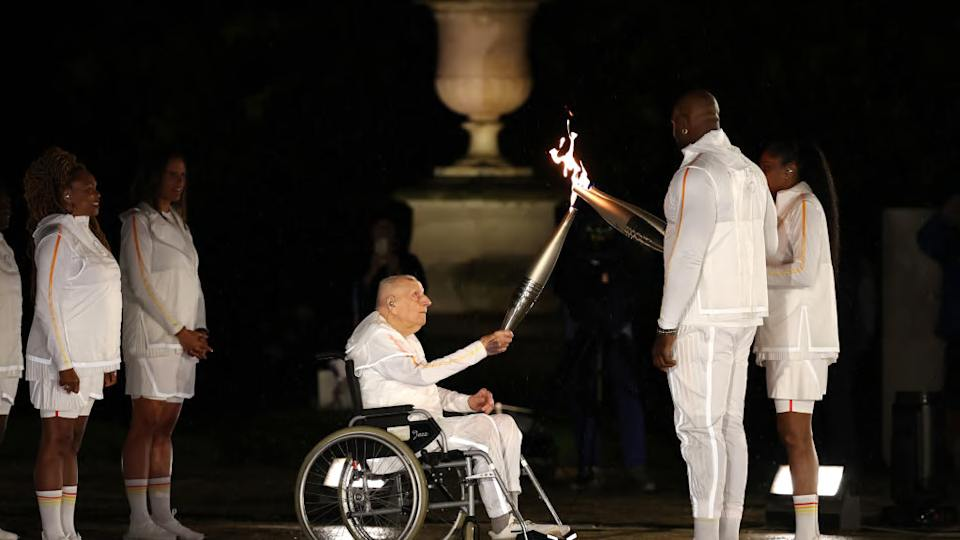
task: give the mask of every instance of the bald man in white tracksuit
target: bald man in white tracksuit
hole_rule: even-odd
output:
[[[749,351],[757,328],[768,311],[765,258],[769,249],[777,249],[776,211],[762,171],[735,147],[719,127],[718,107],[714,117],[716,127],[682,148],[683,162],[671,181],[664,203],[667,224],[664,241],[665,281],[654,356],[654,363],[666,371],[675,410],[675,426],[687,467],[696,538],[737,538],[743,507],[748,459],[743,417]],[[664,364],[657,361],[659,344],[668,343],[660,351],[667,359]]]
[[[443,411],[464,413],[489,412],[493,405],[493,395],[484,388],[472,396],[441,388],[435,384],[481,361],[489,355],[504,352],[512,339],[512,332],[501,330],[484,337],[449,355],[429,362],[415,333],[426,323],[426,312],[431,303],[419,282],[411,276],[393,276],[381,282],[377,309],[361,321],[347,342],[346,355],[354,361],[355,373],[359,380],[362,401],[365,408],[385,407],[410,404],[429,413],[444,431],[449,450],[480,449],[488,454],[510,493],[503,493],[494,479],[482,479],[478,486],[485,509],[492,522],[491,538],[514,538],[523,531],[512,513],[507,497],[513,495],[515,504],[520,491],[522,433],[511,416],[504,414],[473,414],[444,418]],[[524,525],[527,530],[563,537],[570,527],[528,522]],[[485,460],[476,459],[476,472],[483,473],[491,470]]]

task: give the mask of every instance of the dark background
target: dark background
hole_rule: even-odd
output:
[[[366,223],[378,203],[396,189],[419,185],[431,177],[433,165],[450,163],[465,151],[466,138],[455,115],[435,95],[436,28],[429,8],[408,1],[354,1],[314,2],[302,7],[266,7],[252,2],[200,3],[187,7],[153,4],[41,6],[5,16],[0,26],[0,50],[4,50],[3,119],[7,142],[0,160],[0,176],[15,198],[14,223],[5,234],[27,275],[21,178],[25,169],[47,146],[58,145],[78,155],[96,176],[104,197],[100,220],[116,248],[120,213],[131,204],[126,195],[142,153],[155,144],[175,144],[188,151],[190,222],[199,252],[215,357],[200,369],[198,397],[187,406],[184,423],[208,426],[227,418],[251,418],[308,404],[314,352],[342,347],[351,327],[349,284],[365,267]],[[668,179],[680,160],[669,133],[670,106],[681,92],[703,86],[719,97],[723,128],[753,159],[770,137],[793,132],[819,140],[834,170],[841,197],[843,264],[879,272],[880,211],[885,207],[934,205],[957,184],[955,126],[960,110],[956,53],[960,19],[954,14],[901,3],[894,10],[871,2],[745,6],[707,4],[557,0],[541,5],[531,25],[530,44],[534,90],[525,105],[505,119],[501,150],[515,163],[533,165],[539,186],[562,189],[564,182],[543,155],[562,132],[566,109],[573,110],[581,154],[598,186],[643,207],[659,211]],[[879,450],[880,358],[875,337],[867,336],[851,369],[861,381],[854,396],[863,457],[876,463]],[[854,320],[859,270],[849,270],[841,285],[841,311]],[[669,403],[662,388],[647,406],[665,417],[650,426],[670,438]],[[119,424],[128,406],[117,389],[101,408]],[[18,405],[22,419],[30,413],[24,385]],[[215,440],[241,436],[214,429],[207,432]],[[649,386],[660,387],[659,374],[648,370]],[[643,319],[637,326],[648,330],[653,319]]]

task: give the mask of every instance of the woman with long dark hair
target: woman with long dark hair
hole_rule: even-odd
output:
[[[132,419],[123,451],[123,470],[128,500],[131,508],[130,526],[125,538],[129,540],[173,539],[200,540],[204,535],[184,527],[173,515],[170,504],[173,453],[172,436],[185,399],[193,397],[197,362],[211,352],[207,339],[205,305],[198,273],[199,258],[186,219],[186,197],[187,177],[185,160],[180,153],[168,153],[146,166],[133,188],[137,205],[122,215],[121,267],[123,275],[124,307],[123,346],[126,369],[126,392],[132,398]]]
[[[769,398],[774,400],[779,435],[786,449],[793,483],[797,540],[807,540],[819,537],[817,484],[819,465],[812,433],[812,415],[815,402],[821,400],[826,392],[828,366],[837,360],[839,348],[834,261],[839,261],[839,213],[835,186],[829,166],[821,150],[816,145],[793,142],[778,142],[768,145],[759,160],[776,203],[778,222],[779,248],[775,256],[768,261],[769,315],[758,329],[755,345],[758,364],[765,366]]]
[[[26,350],[26,378],[30,385],[30,400],[41,413],[41,437],[34,476],[44,540],[80,540],[74,526],[74,510],[77,496],[78,470],[77,456],[93,403],[103,397],[103,388],[116,383],[116,372],[120,365],[121,299],[120,270],[96,218],[99,213],[100,197],[94,176],[71,154],[59,148],[50,148],[29,166],[24,178],[24,193],[29,213],[27,225],[35,246],[35,308]]]

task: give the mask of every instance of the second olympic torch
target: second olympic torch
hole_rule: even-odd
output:
[[[511,305],[506,314],[502,324],[502,329],[514,330],[533,307],[547,283],[554,268],[574,219],[577,210],[571,206],[560,225],[559,225],[533,265],[528,271],[523,281],[516,291]]]

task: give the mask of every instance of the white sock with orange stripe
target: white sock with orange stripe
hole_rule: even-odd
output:
[[[151,521],[150,515],[148,509],[147,497],[148,479],[125,479],[125,486],[126,494],[130,508],[130,522],[132,526]]]
[[[62,525],[61,516],[62,498],[63,494],[62,490],[58,490],[36,491],[41,518],[43,532],[46,534],[47,538],[61,538],[65,536]]]
[[[818,497],[815,493],[811,495],[797,495],[793,496],[795,511],[796,534],[795,540],[810,540],[818,538],[819,534],[818,519]]]
[[[171,509],[171,476],[166,477],[150,478],[148,482],[149,487],[148,491],[152,518],[156,523],[168,522],[174,519]]]
[[[61,516],[61,520],[63,531],[68,536],[73,535],[78,536],[75,528],[74,519],[78,485],[72,486],[63,486],[62,493]]]

